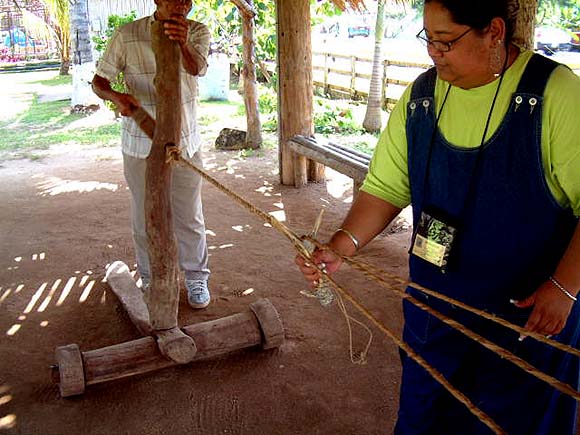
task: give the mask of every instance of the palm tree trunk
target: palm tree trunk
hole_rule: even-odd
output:
[[[42,0],[49,12],[51,19],[50,25],[56,35],[57,46],[58,48],[61,60],[60,75],[68,75],[70,64],[70,20],[69,22],[70,5],[69,0]]]
[[[70,27],[72,36],[72,47],[74,63],[79,65],[93,61],[90,36],[89,32],[90,28],[88,14],[88,0],[77,0],[70,6]]]
[[[69,75],[70,65],[70,60],[68,59],[63,59],[61,55],[61,61],[59,71],[59,75],[63,76],[65,75]]]
[[[378,0],[377,7],[377,15],[375,29],[375,42],[373,58],[373,63],[367,108],[363,125],[364,129],[368,132],[374,133],[380,131],[382,126],[381,114],[382,102],[382,42],[384,34],[384,18],[385,0]]]

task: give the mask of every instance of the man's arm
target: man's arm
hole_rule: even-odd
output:
[[[182,62],[185,70],[190,74],[196,76],[201,75],[205,72],[207,65],[207,52],[203,53],[195,47],[197,39],[200,47],[204,47],[204,52],[209,45],[209,33],[205,26],[199,28],[199,35],[193,35],[193,42],[189,37],[190,21],[186,20],[183,16],[176,15],[170,20],[164,22],[164,30],[169,39],[174,40],[179,44],[182,55]]]
[[[105,100],[109,100],[115,104],[123,116],[131,116],[140,105],[138,101],[131,95],[118,92],[113,90],[109,81],[103,77],[95,75],[92,82],[92,88],[96,95]]]
[[[207,62],[205,57],[198,52],[196,48],[190,45],[186,44],[181,44],[180,46],[182,54],[182,60],[185,70],[189,73],[195,76],[203,75],[200,73],[204,72],[207,67]]]

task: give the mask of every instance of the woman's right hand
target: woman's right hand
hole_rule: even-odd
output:
[[[337,271],[342,264],[343,260],[336,254],[329,249],[320,249],[316,248],[312,255],[312,261],[322,269],[326,271],[327,274],[331,274]],[[295,262],[306,279],[312,288],[316,287],[321,278],[321,272],[309,261],[304,259],[300,254],[295,257]]]

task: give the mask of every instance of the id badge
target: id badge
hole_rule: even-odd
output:
[[[457,233],[456,227],[441,219],[434,217],[432,213],[422,211],[418,227],[415,236],[411,252],[418,257],[440,268],[442,272],[445,272],[448,263],[449,255]]]

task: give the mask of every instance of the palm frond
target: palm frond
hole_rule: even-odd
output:
[[[37,40],[46,40],[50,39],[54,37],[54,31],[49,27],[45,21],[33,13],[27,10],[22,9],[23,24],[29,35],[33,38]]]

